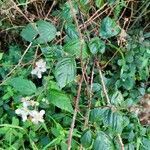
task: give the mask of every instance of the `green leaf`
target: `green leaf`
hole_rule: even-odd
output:
[[[90,130],[86,130],[88,131],[84,132],[81,138],[81,143],[84,148],[87,148],[91,146],[92,142],[92,134]]]
[[[107,17],[103,19],[101,25],[99,32],[101,32],[99,34],[102,38],[106,39],[117,35],[119,34],[121,30],[119,26],[120,25],[117,25],[115,21],[109,17]]]
[[[12,125],[18,126],[19,124],[19,120],[17,118],[13,117],[12,120]]]
[[[101,8],[103,6],[104,2],[104,0],[95,0],[95,3],[98,8]]]
[[[119,106],[123,105],[124,100],[123,96],[120,91],[116,91],[112,96],[111,101],[111,103],[115,105],[116,106],[118,106],[119,104]]]
[[[56,30],[55,26],[48,22],[41,20],[37,22],[36,21],[37,27],[37,28],[39,36],[37,39],[37,43],[41,44],[44,43],[48,42],[54,39],[56,35]]]
[[[66,21],[64,22],[72,22],[73,18],[72,20],[72,14],[69,2],[68,2],[64,3],[64,5],[62,6],[62,10],[59,15],[60,18],[64,20]],[[75,3],[71,3],[73,4],[74,12],[75,13],[77,13],[78,10],[76,9],[79,7],[75,6]]]
[[[93,146],[93,150],[113,150],[114,149],[113,144],[109,136],[103,132],[99,132],[94,142]]]
[[[121,133],[125,125],[124,123],[124,119],[122,115],[117,112],[114,112],[110,109],[106,108],[100,109],[101,108],[96,108],[92,110],[91,111],[90,116],[90,120],[93,122],[99,123],[98,124],[103,122],[104,126],[108,127],[109,128],[113,131],[119,133]]]
[[[126,54],[125,58],[126,62],[131,63],[134,61],[134,56],[133,58],[134,54],[133,51],[128,51]]]
[[[35,93],[36,92],[36,88],[35,84],[31,81],[26,79],[24,79],[21,77],[15,77],[17,78],[13,78],[8,81],[9,84],[14,87],[14,89],[20,92],[21,94],[26,95],[31,95]]]
[[[88,45],[91,53],[94,54],[98,53],[99,52],[103,54],[105,51],[105,43],[97,37],[93,38],[92,38]]]
[[[0,61],[2,59],[3,55],[3,53],[0,53]]]
[[[142,141],[141,145],[140,150],[149,150],[150,148],[150,139],[143,137],[141,143]]]
[[[66,142],[67,141],[62,141],[60,145],[61,145],[61,150],[67,150],[68,146]]]
[[[69,23],[65,25],[65,29],[67,36],[67,38],[72,39],[70,40],[77,39],[79,38],[77,30],[75,25],[71,23]]]
[[[130,144],[125,144],[125,150],[135,150],[135,147],[133,143],[128,143]]]
[[[46,58],[50,60],[51,58],[56,59],[61,59],[59,58],[63,57],[64,53],[63,49],[61,45],[52,45],[51,47],[47,45],[45,46],[46,45],[40,47],[43,54]]]
[[[29,23],[22,31],[20,35],[27,41],[31,42],[35,39],[38,34],[36,26],[36,23]]]
[[[122,83],[123,87],[127,90],[129,90],[133,88],[135,83],[135,79],[132,77],[128,76],[126,79],[122,79]]]
[[[93,86],[92,90],[93,92],[97,92],[101,90],[101,85],[98,83],[93,83],[92,88]]]
[[[73,110],[70,99],[67,95],[60,91],[55,90],[51,90],[48,96],[48,98],[49,102],[63,110],[65,110],[69,112],[72,112]]]
[[[14,93],[13,87],[9,86],[7,86],[7,88],[4,95],[3,95],[2,99],[4,100],[11,99],[9,98],[13,97]]]
[[[64,136],[64,131],[62,126],[58,123],[54,123],[56,124],[56,127],[52,127],[51,130],[52,134],[56,137],[64,138],[65,134]]]
[[[66,85],[74,80],[76,75],[76,63],[74,59],[69,57],[65,58],[64,58],[58,62],[55,68],[55,75],[57,82],[61,89],[62,88],[66,86]]]
[[[90,117],[90,121],[98,123],[101,122],[104,116],[105,109],[95,108],[91,110]]]
[[[55,82],[51,80],[47,82],[47,85],[49,89],[54,89],[60,91],[60,89],[57,83],[58,82]]]
[[[111,5],[116,3],[118,1],[114,0],[107,0],[107,2]]]
[[[110,128],[114,131],[118,133],[121,133],[124,127],[123,124],[124,123],[123,116],[117,112],[113,112],[111,109],[107,109],[107,107],[104,112],[103,123],[104,125],[109,127]]]
[[[88,57],[88,48],[86,43],[84,42],[86,41],[81,40],[83,41],[76,39],[75,40],[71,40],[66,44],[64,46],[64,51],[71,55],[76,56],[76,58],[80,58],[81,57],[81,53],[82,55],[82,57],[83,59]],[[82,53],[81,52],[82,50]]]
[[[40,20],[34,23],[30,23],[22,30],[21,35],[26,41],[33,42],[40,44],[49,42],[53,40],[55,38],[56,34],[56,30],[55,26],[48,22],[46,21]]]
[[[91,7],[91,3],[90,2],[92,1],[88,0],[79,0],[79,5],[81,6],[79,6],[82,13],[87,14],[89,13],[90,8],[91,9],[90,5]]]

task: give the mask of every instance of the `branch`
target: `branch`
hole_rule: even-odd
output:
[[[102,71],[98,61],[96,61],[97,69],[98,67],[99,75],[101,80],[102,88],[104,94],[106,98],[107,104],[110,105],[111,105],[109,97],[107,91],[106,86],[104,82]]]
[[[94,62],[92,69],[91,75],[90,88],[89,88],[87,83],[87,87],[89,99],[88,102],[88,108],[85,115],[84,128],[85,129],[88,125],[89,120],[90,112],[92,101],[92,95],[93,95],[92,91],[93,85],[94,71],[95,64]],[[80,146],[80,150],[84,149],[83,148],[81,144]]]
[[[92,102],[91,103],[92,99],[92,95],[93,95],[92,91],[93,85],[94,71],[95,64],[94,62],[92,69],[91,75],[90,88],[88,88],[89,94],[88,107],[88,109],[85,116],[85,120],[84,127],[86,128],[88,124],[89,120],[89,117],[90,113],[89,115],[90,111]]]
[[[124,145],[122,141],[122,139],[119,133],[118,136],[118,137],[121,148],[121,150],[124,150]]]
[[[75,107],[72,121],[69,133],[68,142],[68,150],[72,149],[71,148],[72,137],[75,124],[75,122],[78,110],[78,106],[80,97],[81,89],[84,77],[85,72],[87,65],[84,70],[82,72],[82,76],[80,81],[79,84],[77,95],[75,102]]]

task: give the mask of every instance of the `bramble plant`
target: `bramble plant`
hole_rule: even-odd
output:
[[[0,150],[24,150],[28,149],[39,150],[139,150],[149,150],[150,148],[150,89],[149,75],[150,71],[150,56],[149,7],[150,3],[149,0],[134,1],[116,0],[53,0],[48,0],[44,1],[40,0],[0,0],[0,104]]]

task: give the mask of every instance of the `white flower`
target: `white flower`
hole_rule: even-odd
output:
[[[41,78],[42,77],[42,73],[46,72],[46,62],[42,59],[40,59],[40,60],[36,62],[36,66],[35,67],[31,72],[32,75],[37,75],[38,78]]]
[[[15,110],[15,112],[16,114],[21,116],[24,123],[25,120],[26,121],[28,116],[30,112],[29,110],[24,108],[22,108]]]
[[[39,104],[39,103],[32,100],[31,101],[29,97],[25,97],[27,98],[22,98],[21,101],[23,103],[23,107],[26,108],[29,106],[38,106]]]
[[[21,102],[23,103],[23,107],[26,108],[29,106],[30,106],[30,104],[29,97],[24,97],[26,98],[21,98]]]
[[[30,97],[24,97],[26,98],[21,98],[22,106],[21,108],[15,110],[15,113],[20,116],[22,117],[23,122],[27,120],[29,118],[31,118],[31,121],[36,124],[38,124],[40,122],[44,122],[43,116],[45,113],[44,109],[43,111],[42,109],[40,112],[36,110],[36,106],[40,105],[39,104],[38,102],[31,100],[30,101]],[[29,107],[30,106],[32,107]]]
[[[31,118],[32,116],[31,120],[33,123],[38,124],[40,122],[44,122],[43,115],[46,113],[44,112],[46,111],[42,110],[39,112],[35,110],[32,110],[30,113]]]
[[[121,29],[121,32],[117,40],[118,44],[119,45],[125,43],[126,43],[127,39],[126,39],[128,35],[124,29]]]

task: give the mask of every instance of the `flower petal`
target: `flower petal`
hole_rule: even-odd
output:
[[[32,70],[31,73],[32,75],[36,75],[38,71],[38,68],[36,68]]]

